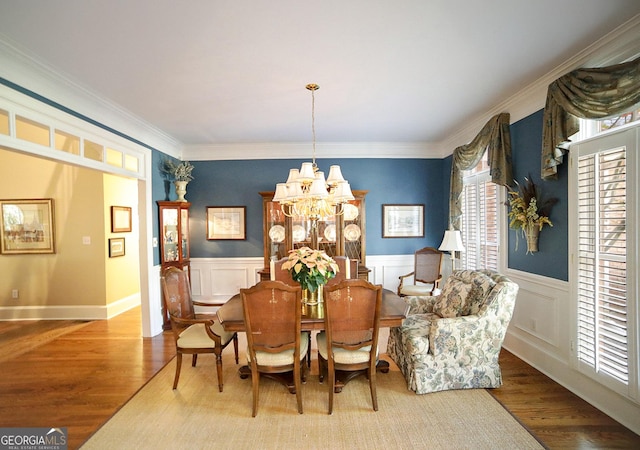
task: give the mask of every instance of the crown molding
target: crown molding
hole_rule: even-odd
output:
[[[310,142],[270,142],[266,143],[237,143],[206,145],[193,145],[185,146],[182,158],[190,160],[240,160],[263,159],[307,159],[312,156],[312,146]],[[443,158],[443,151],[436,145],[423,142],[416,143],[406,142],[325,142],[316,144],[316,151],[323,158],[411,158],[420,159]]]
[[[58,104],[109,128],[117,131],[152,148],[159,150],[177,157],[181,155],[183,145],[179,141],[116,104],[98,95],[52,66],[39,60],[6,36],[0,33],[0,77]]]

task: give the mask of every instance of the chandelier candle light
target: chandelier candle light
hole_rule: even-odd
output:
[[[324,172],[318,170],[316,162],[315,111],[315,103],[314,92],[320,88],[317,84],[309,84],[305,87],[312,92],[312,123],[313,145],[313,157],[312,162],[304,162],[300,169],[291,169],[286,183],[277,183],[273,201],[280,203],[284,214],[289,217],[302,217],[311,221],[313,227],[317,226],[317,221],[323,218],[344,213],[342,205],[354,199],[349,184],[343,177],[339,165],[331,165],[328,176],[325,180]]]

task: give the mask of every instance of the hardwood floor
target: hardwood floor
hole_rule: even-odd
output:
[[[96,321],[85,324],[72,321],[0,322],[0,427],[68,427],[69,449],[77,449],[159,370],[174,356],[173,337],[168,333],[152,338],[140,338],[140,309],[135,309],[108,321]],[[501,388],[489,391],[547,447],[553,449],[640,448],[640,437],[599,411],[508,352],[501,353],[504,384]]]

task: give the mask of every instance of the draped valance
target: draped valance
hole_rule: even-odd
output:
[[[488,154],[488,160],[491,178],[494,183],[506,186],[513,185],[511,146],[509,123],[510,117],[509,113],[500,113],[489,120],[471,143],[459,147],[454,150],[451,173],[449,208],[449,224],[455,229],[459,229],[462,212],[460,202],[463,186],[462,171],[471,169],[479,163],[486,150]]]
[[[602,68],[585,68],[577,69],[559,78],[549,85],[543,117],[543,145],[541,159],[541,175],[543,179],[557,179],[557,166],[561,164],[569,143],[568,138],[579,131],[579,118],[588,119],[602,119],[629,111],[636,105],[640,104],[640,57],[629,62]]]

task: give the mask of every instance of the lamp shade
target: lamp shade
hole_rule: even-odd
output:
[[[438,250],[445,251],[465,251],[461,238],[461,234],[459,230],[446,230],[444,236],[443,240]]]

